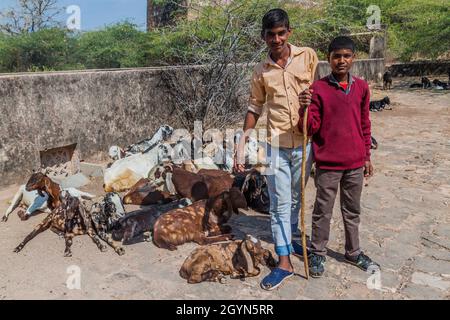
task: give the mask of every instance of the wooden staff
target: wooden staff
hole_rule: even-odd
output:
[[[305,107],[304,113],[303,126],[303,145],[302,160],[301,183],[301,213],[300,217],[301,223],[302,245],[303,249],[303,256],[305,272],[306,279],[309,279],[309,269],[307,252],[306,239],[305,216],[305,209],[306,205],[305,203],[306,175],[307,149],[307,143],[308,137],[307,130],[308,108],[309,107]]]

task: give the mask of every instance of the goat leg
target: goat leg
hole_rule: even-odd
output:
[[[210,237],[214,236],[218,236],[231,233],[232,229],[231,227],[227,225],[223,225],[219,226],[220,225],[215,225],[215,226],[211,228],[208,232],[208,236]]]
[[[200,245],[204,245],[222,241],[232,240],[235,237],[231,234],[223,234],[215,236],[207,237],[202,233],[200,235],[196,237],[193,241]]]
[[[129,244],[135,236],[135,231],[137,226],[137,222],[135,221],[131,221],[129,220],[124,232],[123,237],[123,243],[125,244]]]
[[[10,206],[5,213],[2,219],[3,223],[7,221],[9,216],[20,204],[22,200],[23,196],[24,187],[21,187],[15,195],[11,202],[11,204]]]
[[[107,232],[102,232],[98,233],[98,235],[100,238],[113,248],[116,253],[121,256],[121,255],[125,254],[125,251],[123,247],[119,245],[116,244],[112,238],[112,236],[111,235],[106,233]]]
[[[40,233],[46,230],[50,227],[52,223],[52,219],[54,216],[50,214],[38,225],[37,225],[31,233],[27,236],[25,238],[13,251],[17,253],[20,252],[27,243]]]
[[[107,247],[101,243],[100,239],[99,238],[95,233],[93,228],[88,226],[87,233],[89,236],[97,246],[101,252],[105,252],[107,249]]]
[[[71,248],[73,241],[74,234],[72,233],[67,232],[64,234],[65,242],[65,246],[64,257],[72,257],[72,253]]]
[[[202,274],[202,281],[208,281],[224,283],[225,282],[222,282],[225,277],[217,270],[208,270],[208,271]]]

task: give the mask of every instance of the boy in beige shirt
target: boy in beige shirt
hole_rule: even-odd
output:
[[[297,47],[287,42],[292,32],[287,13],[281,9],[273,9],[266,13],[262,20],[262,37],[267,44],[269,51],[267,58],[255,67],[251,81],[251,88],[250,103],[244,124],[244,132],[255,127],[264,107],[267,108],[267,145],[269,164],[271,174],[267,175],[270,199],[271,228],[276,252],[279,257],[278,267],[262,280],[261,285],[262,289],[271,290],[277,288],[283,281],[293,275],[293,268],[290,258],[291,253],[301,253],[301,246],[297,243],[292,241],[292,233],[298,229],[298,215],[300,208],[300,185],[302,153],[307,151],[307,177],[309,174],[312,161],[311,149],[309,143],[305,151],[302,147],[303,136],[297,127],[299,116],[299,95],[313,83],[318,61],[317,56],[313,49],[305,47]],[[244,169],[244,165],[235,160],[235,170],[241,173]],[[238,152],[237,159],[242,159],[242,152]]]

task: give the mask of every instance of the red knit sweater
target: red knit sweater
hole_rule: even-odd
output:
[[[333,81],[333,77],[327,76],[317,81],[311,86],[313,90],[312,101],[308,113],[308,135],[312,136],[313,150],[316,164],[320,169],[339,170],[355,169],[364,166],[365,162],[370,160],[371,135],[371,124],[369,114],[370,91],[367,83],[363,80],[353,76],[346,91]],[[303,107],[300,111],[299,128],[302,132],[303,114]]]

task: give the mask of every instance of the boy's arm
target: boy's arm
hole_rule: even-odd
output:
[[[301,92],[299,96],[300,108],[299,112],[300,118],[298,125],[301,132],[303,132],[303,121],[304,105],[311,105],[312,97],[314,89],[309,88],[302,92]],[[315,51],[311,49],[309,52],[309,64],[308,68],[310,72],[311,76],[311,83],[319,79],[318,70],[317,66],[319,61],[318,57]],[[309,130],[312,130],[311,124],[317,122],[317,120],[320,122],[320,116],[318,120],[315,114],[316,119],[314,121],[311,117],[311,109],[309,109],[308,114],[308,128],[309,126],[308,134],[311,135]],[[318,124],[320,128],[320,123]]]
[[[308,132],[308,136],[312,136],[319,131],[321,124],[320,101],[318,94],[314,93],[315,88],[313,86],[310,90],[312,91],[312,96],[310,105],[308,107],[308,117],[307,122]],[[302,106],[299,110],[299,120],[298,125],[299,131],[303,133],[304,109]]]
[[[366,82],[365,94],[362,101],[361,110],[361,125],[365,146],[366,151],[366,155],[364,173],[364,177],[369,177],[373,175],[373,167],[371,163],[371,129],[370,112],[369,108],[370,100],[370,90]]]
[[[262,76],[258,70],[254,70],[251,80],[251,88],[250,92],[248,112],[251,112],[259,117],[263,111],[263,107],[266,101],[266,94]]]
[[[368,86],[366,83],[366,88],[365,93],[363,97],[361,108],[361,126],[365,145],[366,153],[366,161],[370,161],[371,153],[371,126],[369,106],[370,100],[370,91]]]
[[[244,172],[244,153],[245,143],[248,139],[250,133],[252,133],[247,130],[254,129],[261,114],[263,110],[263,107],[266,101],[266,94],[262,78],[260,73],[256,70],[254,70],[251,80],[251,86],[248,111],[247,112],[244,123],[244,135],[241,137],[242,141],[237,141],[236,152],[234,162],[234,167],[235,171],[240,172]]]

